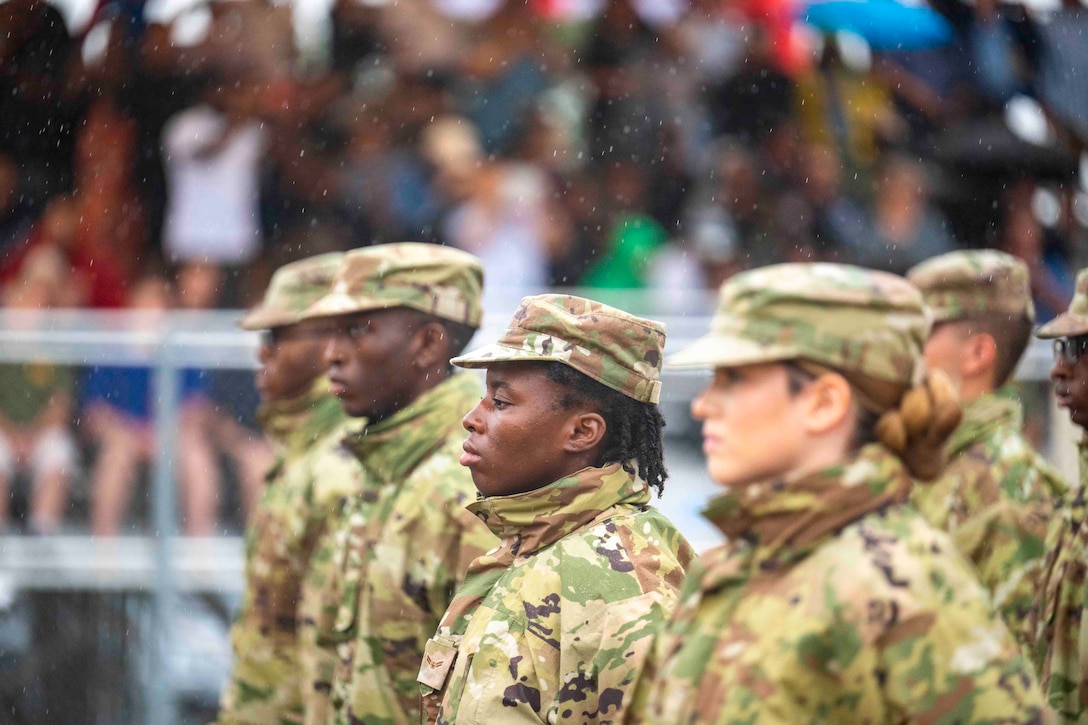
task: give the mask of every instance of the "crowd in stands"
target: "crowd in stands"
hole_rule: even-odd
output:
[[[276,266],[320,252],[402,240],[449,244],[479,255],[488,273],[487,307],[505,313],[522,295],[550,286],[643,290],[658,314],[708,313],[704,297],[675,290],[712,290],[737,271],[780,261],[842,260],[900,273],[925,258],[956,248],[995,247],[1027,261],[1041,322],[1066,308],[1076,269],[1088,263],[1088,193],[1078,177],[1078,157],[1088,145],[1088,85],[1088,10],[1077,0],[1046,9],[992,1],[931,0],[950,30],[950,42],[917,48],[879,47],[846,33],[821,33],[801,22],[805,3],[792,0],[465,0],[333,1],[322,42],[301,43],[290,5],[260,0],[198,0],[170,17],[153,14],[151,0],[99,0],[88,22],[74,26],[46,0],[10,0],[0,5],[0,283],[7,308],[243,308],[255,302]],[[9,520],[7,488],[18,469],[33,479],[26,520],[33,531],[54,531],[64,520],[66,482],[83,447],[97,449],[90,508],[91,529],[100,535],[123,531],[136,471],[153,451],[148,370],[97,367],[76,375],[45,363],[0,369],[0,531]],[[212,461],[223,452],[235,459],[243,504],[251,499],[269,455],[258,435],[223,410],[214,373],[189,370],[184,377],[179,472],[187,531],[213,533],[219,492]]]

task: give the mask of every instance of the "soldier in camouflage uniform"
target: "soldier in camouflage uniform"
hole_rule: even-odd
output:
[[[245,586],[241,608],[230,633],[236,663],[223,695],[219,721],[223,724],[274,724],[302,722],[304,684],[318,665],[311,635],[308,643],[302,620],[312,620],[312,597],[308,606],[302,589],[315,543],[330,512],[355,483],[359,466],[340,444],[348,423],[336,398],[331,395],[321,360],[325,332],[320,324],[298,321],[302,312],[329,291],[342,254],[326,254],[287,265],[276,272],[261,304],[242,318],[242,328],[264,331],[259,353],[261,367],[256,376],[263,403],[258,414],[263,429],[278,448],[278,457],[266,477],[267,483],[246,531]]]
[[[1088,611],[1088,528],[1085,523],[1086,505],[1085,497],[1088,490],[1088,272],[1088,268],[1078,274],[1074,296],[1068,310],[1038,330],[1037,337],[1054,340],[1054,363],[1051,373],[1058,405],[1068,408],[1072,422],[1085,430],[1079,442],[1080,462],[1080,485],[1071,501],[1062,507],[1052,523],[1047,540],[1047,554],[1042,580],[1038,588],[1039,599],[1032,625],[1035,641],[1035,662],[1047,700],[1065,723],[1088,724],[1088,646],[1085,622]]]
[[[972,562],[1011,631],[1029,651],[1031,638],[1027,624],[1044,560],[1046,531],[1054,510],[1054,501],[1068,490],[1058,473],[1034,450],[1022,434],[1023,410],[1016,392],[1006,386],[1031,337],[1034,316],[1028,268],[1021,260],[996,250],[956,251],[924,262],[908,272],[908,279],[920,289],[935,322],[925,347],[926,364],[947,374],[956,386],[964,406],[964,419],[945,446],[949,462],[938,481],[915,488],[911,499],[931,524],[950,533],[962,552]]]
[[[453,361],[458,366],[487,369],[487,395],[463,420],[469,433],[460,462],[469,468],[481,497],[468,508],[502,539],[501,547],[474,562],[468,576],[428,647],[419,674],[427,723],[619,722],[653,635],[673,606],[692,550],[670,521],[648,505],[651,489],[661,491],[665,477],[661,444],[662,420],[657,408],[660,367],[665,334],[663,326],[593,301],[561,294],[524,298],[506,331],[497,342]]]
[[[337,661],[332,683],[318,683],[311,697],[319,699],[329,692],[330,723],[413,723],[419,721],[419,692],[415,681],[426,640],[434,631],[469,563],[498,543],[487,527],[463,508],[476,494],[470,476],[458,463],[464,436],[460,418],[480,399],[481,387],[475,375],[453,372],[448,360],[462,351],[481,322],[482,269],[476,257],[437,245],[400,243],[355,250],[346,255],[331,292],[311,307],[306,318],[326,320],[334,326],[325,354],[331,386],[349,416],[367,418],[367,425],[344,442],[366,471],[362,491],[349,498],[330,541],[335,548],[328,556],[336,564],[325,582],[325,594],[317,624],[319,640],[336,651]]]
[[[633,702],[630,721],[653,723],[763,723],[1040,722],[1048,718],[1033,674],[972,570],[945,533],[933,528],[908,502],[913,479],[930,479],[940,472],[940,448],[960,417],[952,385],[940,373],[925,375],[921,351],[929,328],[920,293],[901,277],[844,265],[790,263],[739,274],[724,285],[711,332],[668,361],[678,367],[714,368],[714,379],[692,404],[693,414],[701,420],[710,476],[727,489],[705,512],[727,537],[727,544],[704,555],[687,574],[677,610],[658,638]]]

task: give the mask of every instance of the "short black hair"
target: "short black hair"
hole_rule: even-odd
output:
[[[564,389],[555,402],[561,409],[569,409],[578,405],[590,405],[604,418],[606,429],[603,449],[597,465],[601,466],[618,463],[629,473],[636,474],[661,496],[668,474],[664,463],[663,430],[665,422],[656,404],[639,402],[594,380],[588,376],[560,362],[541,362],[548,379]],[[637,471],[632,465],[632,461],[637,462]]]

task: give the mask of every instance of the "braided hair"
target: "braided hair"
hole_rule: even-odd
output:
[[[561,387],[563,391],[556,401],[558,407],[565,410],[581,405],[587,405],[595,409],[604,419],[606,427],[603,449],[597,465],[601,466],[618,463],[629,473],[636,474],[661,495],[668,474],[664,464],[663,437],[664,420],[656,404],[639,402],[594,380],[586,375],[562,363],[556,362],[541,363],[549,380]],[[632,461],[637,462],[637,472],[632,466]]]

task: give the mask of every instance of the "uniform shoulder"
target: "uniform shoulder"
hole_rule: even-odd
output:
[[[818,549],[797,567],[796,576],[820,580],[812,582],[841,603],[864,611],[886,606],[894,608],[900,618],[939,609],[953,599],[976,597],[983,601],[987,596],[978,580],[948,534],[933,527],[908,503],[864,516]]]
[[[650,507],[642,507],[605,518],[592,525],[569,534],[544,551],[540,552],[538,566],[551,571],[561,580],[564,591],[578,589],[580,598],[615,602],[653,592],[665,592],[671,595],[678,590],[686,568],[694,558],[693,549],[671,522],[657,510]]]

